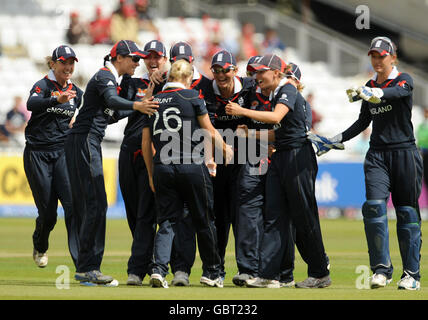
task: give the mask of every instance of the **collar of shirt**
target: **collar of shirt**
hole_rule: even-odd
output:
[[[234,93],[232,94],[235,94],[241,91],[242,90],[242,86],[241,82],[238,77],[235,77],[234,80]],[[213,86],[214,92],[215,94],[220,96],[221,94],[217,84],[215,80],[213,82]]]
[[[171,88],[177,88],[186,89],[186,88],[182,83],[178,82],[168,82],[163,86],[162,91],[164,91]]]
[[[110,61],[106,61],[105,65],[112,73],[113,74],[118,85],[120,84],[122,80],[122,76],[119,76],[119,75],[115,67]]]
[[[275,97],[281,88],[282,87],[287,83],[288,83],[288,79],[286,78],[282,78],[284,79],[281,79],[278,85],[275,90],[270,93],[269,98],[270,101]]]
[[[145,73],[140,77],[145,80],[150,80],[150,78],[149,73]]]
[[[58,83],[58,82],[52,69],[50,70],[49,71],[47,76],[49,80],[54,81]],[[70,79],[68,81],[67,79],[67,84],[68,84],[72,83]]]
[[[191,80],[196,80],[200,78],[200,74],[197,69],[193,66],[193,79]]]
[[[394,66],[388,77],[388,80],[393,79],[395,79],[399,74],[398,70],[396,66]],[[377,77],[377,73],[375,73],[371,80],[372,80],[376,81]]]

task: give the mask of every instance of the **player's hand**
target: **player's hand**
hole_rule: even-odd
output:
[[[72,117],[69,123],[68,127],[71,129],[73,126],[75,122],[76,118],[77,117]]]
[[[155,86],[154,82],[150,81],[145,93],[143,100],[149,100],[153,95],[153,93]]]
[[[224,150],[223,151],[223,155],[225,162],[226,167],[230,162],[231,162],[234,155],[234,153],[233,149],[231,145],[225,144]]]
[[[236,131],[236,135],[241,138],[246,138],[248,135],[248,129],[247,125],[238,125]]]
[[[156,112],[159,106],[157,101],[153,101],[153,97],[150,97],[152,98],[141,100],[143,101],[135,101],[133,105],[133,109],[149,115],[151,116],[152,115]]]
[[[339,150],[344,150],[344,144],[338,141],[333,142],[333,141],[329,139],[311,132],[308,132],[307,135],[308,139],[314,144],[317,150],[316,155],[320,156],[326,153],[332,149]]]
[[[346,90],[346,93],[348,97],[348,99],[350,103],[355,102],[361,99],[358,92],[357,91],[358,87],[354,86]]]
[[[215,177],[216,175],[216,170],[217,164],[215,163],[213,158],[209,159],[211,160],[206,161],[206,165],[208,169],[209,173],[211,177]]]
[[[268,156],[270,159],[275,151],[276,153],[276,149],[274,145],[270,144],[268,146]]]
[[[71,90],[63,92],[57,98],[58,103],[63,104],[67,102],[76,97],[76,92],[77,91]]]
[[[150,82],[152,82],[156,85],[157,85],[163,82],[164,80],[163,76],[163,72],[160,70],[155,70],[150,76]]]
[[[379,88],[371,88],[366,86],[362,86],[357,89],[357,91],[360,97],[366,101],[371,102],[369,103],[377,104],[381,102],[381,98],[383,95],[383,90]]]
[[[245,115],[243,113],[245,110],[239,104],[232,102],[229,101],[227,105],[225,107],[226,114],[231,115],[241,116]]]

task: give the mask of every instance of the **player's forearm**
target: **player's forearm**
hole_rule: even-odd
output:
[[[274,130],[268,130],[264,129],[256,131],[253,129],[249,129],[248,132],[248,137],[251,138],[255,138],[262,141],[274,142],[275,140],[275,134]],[[250,130],[254,130],[253,132]]]
[[[275,124],[279,124],[282,119],[281,115],[277,113],[269,111],[259,111],[248,109],[243,109],[243,115],[246,117],[259,121],[266,123]]]
[[[104,93],[104,97],[107,104],[108,108],[115,110],[133,110],[133,107],[134,101],[132,101],[125,99],[114,93],[113,93],[109,90]]]
[[[143,129],[142,140],[142,152],[144,161],[146,165],[147,170],[149,177],[153,177],[153,156],[152,141],[150,135],[150,130],[149,128],[145,128]]]
[[[33,96],[35,97],[30,97],[27,102],[27,108],[29,111],[36,112],[45,111],[47,108],[59,105],[59,104],[56,97],[51,97],[45,98],[39,97]]]

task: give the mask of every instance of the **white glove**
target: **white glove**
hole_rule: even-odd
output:
[[[308,139],[314,144],[317,150],[316,155],[320,156],[326,153],[332,149],[339,150],[344,150],[344,145],[340,142],[341,140],[341,134],[338,135],[331,139],[336,139],[336,141],[331,140],[319,135],[315,134],[311,132],[308,132],[307,135]]]
[[[366,86],[362,86],[357,89],[357,91],[360,97],[366,101],[371,102],[369,103],[377,104],[381,102],[381,98],[383,95],[383,90],[379,88],[371,88]]]
[[[360,94],[357,92],[358,87],[354,86],[346,90],[346,93],[348,97],[348,99],[350,103],[360,100],[362,98],[358,95]]]

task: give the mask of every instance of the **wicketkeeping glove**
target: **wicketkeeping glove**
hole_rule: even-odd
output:
[[[362,86],[357,89],[358,93],[361,98],[371,103],[377,104],[381,102],[381,98],[383,95],[383,90],[379,88],[371,88],[366,86]]]
[[[350,103],[357,101],[361,99],[358,92],[357,91],[358,88],[357,87],[353,87],[351,88],[346,90],[346,93],[348,97]]]
[[[307,135],[308,139],[314,144],[317,149],[317,153],[316,151],[317,156],[320,156],[326,153],[332,149],[340,150],[344,150],[344,144],[339,142],[334,142],[329,139],[322,136],[320,136],[311,132],[308,132]]]

